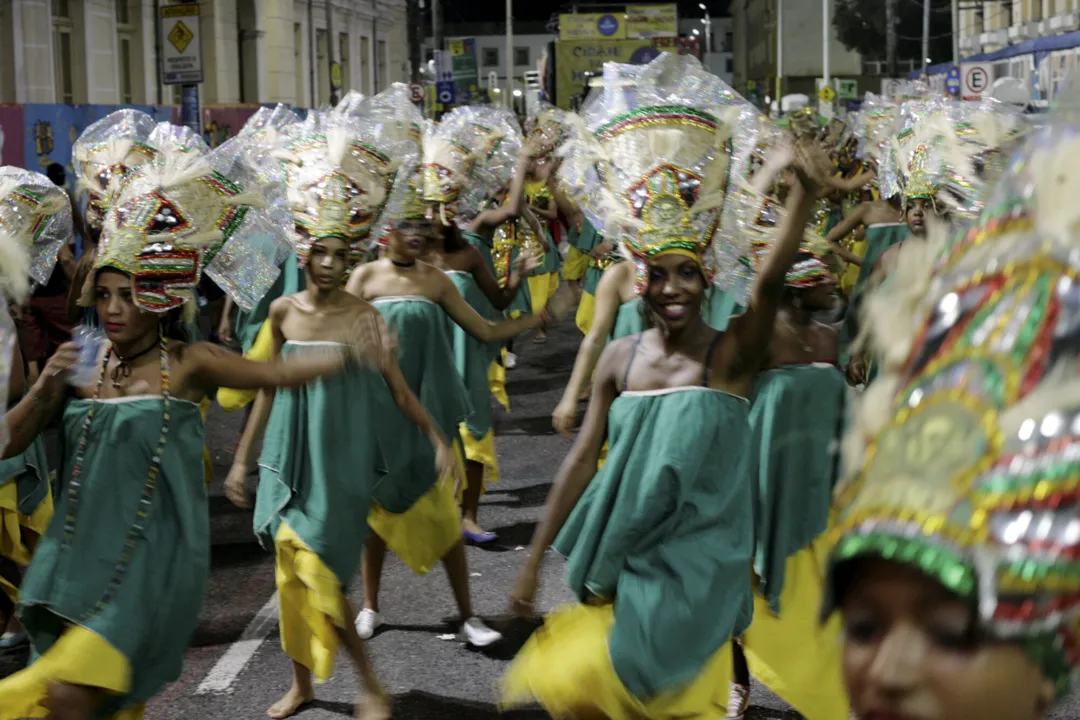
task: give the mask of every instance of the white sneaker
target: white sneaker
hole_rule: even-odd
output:
[[[504,363],[504,367],[507,369],[515,369],[517,362],[516,354],[508,352],[505,358]]]
[[[502,634],[488,627],[478,618],[473,617],[466,620],[463,624],[460,636],[465,642],[474,647],[486,647],[502,639]]]
[[[374,632],[382,623],[381,617],[376,611],[365,608],[357,615],[355,622],[355,626],[360,639],[367,640],[373,636]]]
[[[726,720],[743,720],[749,704],[750,688],[731,682],[729,694],[729,701]]]

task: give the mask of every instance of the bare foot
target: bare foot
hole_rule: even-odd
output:
[[[271,718],[278,720],[290,717],[296,714],[302,706],[314,700],[314,693],[309,690],[306,692],[293,685],[283,698],[269,708],[266,714]]]
[[[383,694],[370,694],[365,697],[358,699],[356,705],[356,720],[390,720],[391,716],[391,702],[389,697]]]

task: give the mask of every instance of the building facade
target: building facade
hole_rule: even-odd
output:
[[[466,24],[448,24],[443,27],[444,42],[463,39],[475,40],[477,70],[481,87],[488,90],[507,87],[507,74],[505,25],[501,23],[470,23]],[[538,70],[538,64],[555,36],[547,31],[545,23],[520,22],[514,24],[513,47],[513,63],[514,83],[516,88],[522,88],[525,73]],[[433,68],[434,41],[430,34],[426,34],[424,42],[424,59]]]
[[[702,41],[702,63],[708,70],[722,79],[729,85],[734,85],[733,20],[730,16],[712,18],[698,17],[696,18],[679,18],[679,35],[690,37],[700,37]]]
[[[736,90],[759,102],[767,96],[775,99],[777,92],[777,76],[781,75],[780,96],[796,93],[812,95],[816,92],[816,83],[823,73],[822,21],[822,3],[808,0],[731,0],[730,9],[733,25],[733,83]],[[857,80],[861,96],[865,90],[879,91],[880,81],[865,76],[861,55],[848,49],[839,41],[834,28],[830,27],[828,51],[831,77]],[[782,37],[777,37],[778,25],[782,31]]]
[[[300,107],[318,106],[330,100],[330,60],[340,63],[343,87],[371,94],[408,77],[405,0],[201,0],[199,29],[204,75],[199,97],[204,104],[260,104],[281,102]],[[179,87],[161,85],[158,70],[157,10],[170,0],[5,0],[0,6],[0,103],[55,103],[73,105],[166,105],[179,103]]]

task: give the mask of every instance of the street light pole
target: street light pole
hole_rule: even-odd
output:
[[[699,7],[704,13],[703,25],[705,25],[706,39],[706,54],[712,54],[711,18],[705,3],[699,3]]]
[[[953,65],[959,67],[960,61],[960,29],[959,0],[952,0],[951,6],[952,24],[953,56]]]
[[[924,79],[928,77],[929,47],[931,7],[931,0],[924,0],[923,9],[923,25],[922,48],[922,75]]]
[[[830,5],[829,0],[822,0],[822,11],[823,15],[822,34],[822,56],[823,88],[827,87],[831,87],[830,62]],[[822,99],[821,104],[822,114],[827,117],[831,116],[831,103]]]
[[[782,104],[781,100],[782,96],[783,58],[783,6],[784,0],[776,0],[777,8],[776,30],[777,36],[777,46],[776,51],[777,55],[776,72],[776,97],[777,107],[782,111]]]
[[[514,110],[513,96],[514,86],[513,19],[513,0],[506,0],[505,8],[506,18],[506,57],[505,61],[507,70],[506,101],[507,107]]]

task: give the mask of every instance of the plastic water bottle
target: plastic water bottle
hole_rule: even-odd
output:
[[[107,341],[106,335],[99,329],[80,324],[72,332],[72,339],[79,347],[79,359],[69,372],[68,383],[75,387],[87,387],[96,381],[100,372],[101,348]]]

